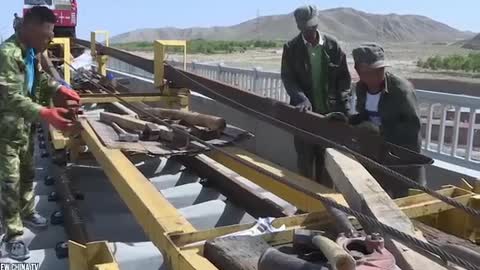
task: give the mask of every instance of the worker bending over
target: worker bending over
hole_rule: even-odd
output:
[[[329,118],[344,118],[349,112],[349,104],[351,80],[346,61],[346,57],[336,39],[318,31],[318,18],[317,9],[313,6],[304,6],[295,10],[294,15],[300,34],[284,45],[281,69],[281,77],[287,92],[290,97],[290,104],[302,111],[312,111],[319,114],[324,114]],[[324,149],[318,146],[307,143],[300,137],[295,137],[294,142],[297,154],[297,164],[299,172],[304,176],[321,182],[329,186],[331,181],[321,181],[324,159]]]
[[[358,126],[379,134],[383,136],[387,142],[401,146],[420,153],[421,149],[421,133],[420,135],[421,124],[418,111],[415,90],[410,82],[385,70],[387,66],[385,59],[383,48],[376,44],[365,44],[353,50],[353,56],[356,70],[360,79],[355,88],[357,100],[356,105],[357,114],[350,117],[350,124]],[[384,188],[390,195],[396,198],[408,195],[408,187],[398,182],[381,183]],[[404,169],[403,174],[407,175],[421,184],[426,185],[425,172],[423,167]]]
[[[80,101],[78,93],[61,85],[45,73],[38,70],[38,61],[36,55],[46,50],[54,35],[53,31],[56,18],[52,11],[45,7],[33,7],[24,17],[21,26],[17,26],[17,32],[10,38],[0,45],[0,125],[3,129],[0,133],[0,176],[2,221],[5,232],[2,242],[6,251],[11,258],[18,260],[26,260],[29,256],[29,252],[25,243],[22,239],[24,224],[33,227],[46,227],[48,223],[46,219],[37,213],[34,208],[33,181],[34,177],[33,154],[33,133],[32,122],[43,120],[60,130],[68,128],[72,123],[61,115],[68,111],[63,108],[46,108],[36,103],[40,91],[45,95],[61,94],[65,99]]]

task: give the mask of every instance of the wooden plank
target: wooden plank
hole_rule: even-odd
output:
[[[381,222],[389,225],[398,230],[416,237],[421,240],[427,241],[422,235],[416,232],[412,223],[408,217],[399,208],[364,167],[357,161],[333,149],[327,149],[325,155],[325,162],[326,168],[336,186],[343,194],[350,207],[355,210],[369,215],[376,218]],[[440,261],[428,258],[410,249],[396,240],[390,239],[386,239],[387,246],[397,260],[397,265],[403,269],[426,270],[433,269],[446,269]],[[371,233],[376,232],[376,228],[370,228],[364,224],[366,230]]]

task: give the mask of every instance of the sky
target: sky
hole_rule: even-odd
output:
[[[387,14],[391,13],[424,15],[447,24],[458,29],[476,32],[480,32],[480,21],[477,16],[480,5],[480,0],[457,0],[453,2],[444,0],[330,0],[326,1],[300,0],[183,0],[168,1],[162,0],[78,0],[79,6],[79,19],[77,33],[80,38],[88,38],[91,30],[107,30],[113,35],[141,28],[152,28],[170,26],[176,27],[209,26],[222,26],[236,24],[259,16],[290,13],[297,7],[304,4],[314,4],[320,9],[324,9],[340,7],[350,7],[372,13]],[[12,32],[13,13],[17,12],[21,14],[23,0],[0,0],[3,2],[0,11],[0,39],[6,39]]]

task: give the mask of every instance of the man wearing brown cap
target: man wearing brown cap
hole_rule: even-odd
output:
[[[294,15],[300,34],[284,45],[282,60],[281,75],[286,90],[290,98],[290,104],[302,111],[312,111],[319,114],[324,114],[330,119],[344,120],[349,111],[349,104],[351,80],[346,61],[346,57],[335,38],[318,32],[319,23],[317,9],[313,6],[304,6],[294,10]],[[295,145],[297,156],[297,165],[300,173],[306,177],[319,180],[323,167],[323,149],[317,146],[306,143],[301,138],[295,137]],[[315,162],[315,173],[313,167]]]
[[[420,132],[421,124],[418,111],[415,90],[410,82],[391,73],[386,71],[385,53],[382,47],[374,43],[369,44],[364,44],[353,50],[353,56],[355,63],[355,68],[360,78],[355,88],[357,99],[356,106],[357,114],[350,117],[350,123],[380,134],[389,142],[409,149],[417,152],[421,152],[421,136]],[[394,197],[402,197],[408,195],[408,187],[396,182],[389,183],[381,183],[384,188]],[[415,169],[403,169],[402,173],[417,181],[422,185],[426,185],[425,173],[424,169],[413,168]]]

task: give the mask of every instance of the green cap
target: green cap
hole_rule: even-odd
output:
[[[371,68],[375,68],[373,69],[386,67],[388,66],[385,61],[385,53],[383,48],[379,45],[375,43],[369,43],[367,44],[363,44],[359,47],[353,50],[352,54],[356,65],[361,64],[367,64]]]
[[[307,28],[313,27],[318,25],[319,22],[317,9],[315,6],[309,5],[307,6],[303,6],[298,8],[294,11],[294,15],[297,25],[298,29],[301,31],[305,30]]]

